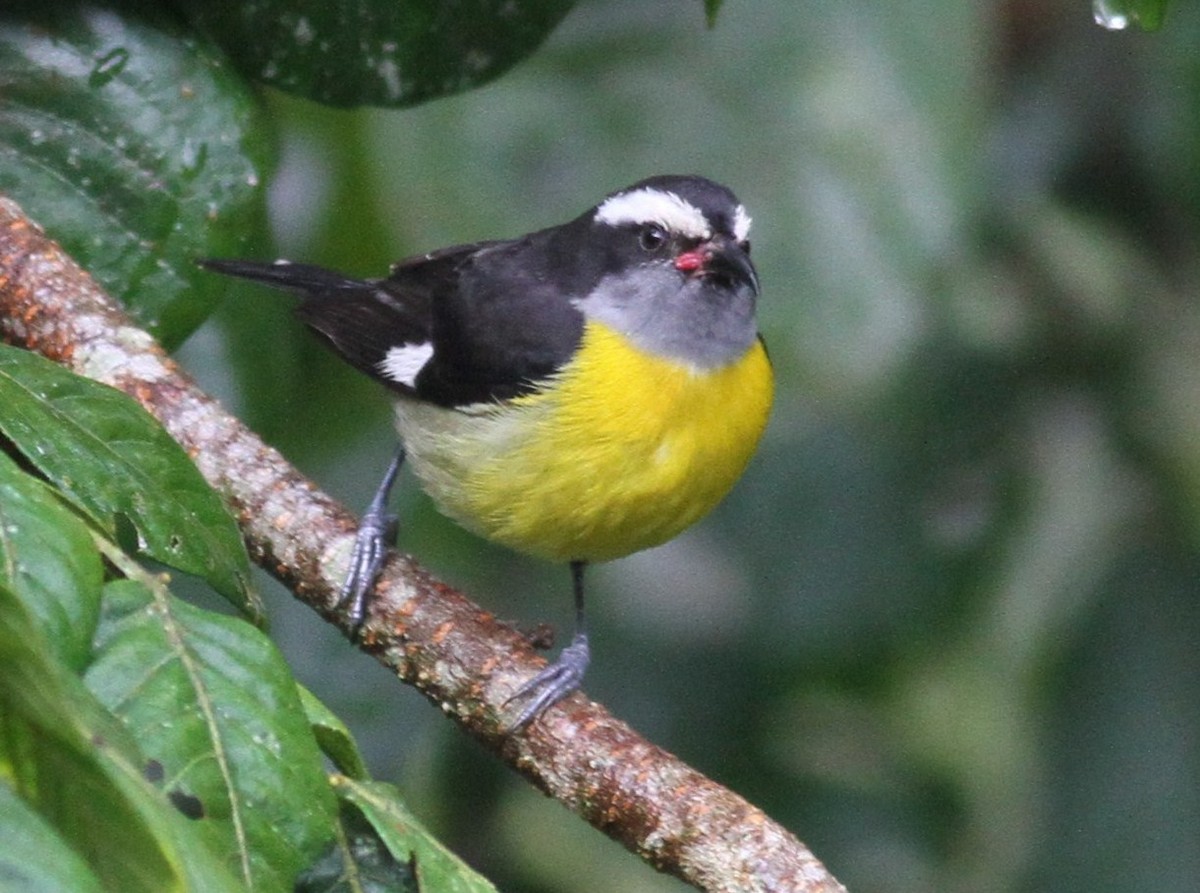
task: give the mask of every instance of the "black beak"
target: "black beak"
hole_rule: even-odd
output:
[[[746,251],[736,242],[718,237],[702,248],[707,259],[703,269],[706,275],[722,280],[730,287],[735,288],[739,286],[749,287],[755,296],[759,296],[760,288],[757,273]]]

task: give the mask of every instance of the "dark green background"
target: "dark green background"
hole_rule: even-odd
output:
[[[648,735],[746,796],[800,834],[853,891],[1193,891],[1200,869],[1200,568],[1200,305],[1196,240],[1200,209],[1200,15],[1178,3],[1158,34],[1101,31],[1084,2],[728,0],[710,32],[697,2],[583,2],[533,58],[486,88],[405,111],[331,111],[274,93],[264,100],[281,121],[281,166],[271,186],[272,253],[376,275],[394,258],[452,243],[515,234],[570,218],[608,191],[655,172],[702,173],[732,185],[755,216],[754,253],[765,288],[760,315],[779,378],[777,407],[760,454],[731,498],[708,520],[669,546],[597,569],[591,579],[594,664],[586,689]],[[306,611],[276,592],[273,627],[299,677],[351,722],[376,776],[398,781],[422,818],[507,891],[679,890],[523,784]],[[361,509],[393,448],[385,397],[312,344],[272,295],[240,286],[180,353],[185,365],[329,490]],[[502,616],[569,625],[568,573],[486,546],[439,517],[408,480],[400,500],[403,546]]]

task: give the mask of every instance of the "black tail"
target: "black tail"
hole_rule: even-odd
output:
[[[308,296],[333,293],[346,290],[360,290],[374,285],[363,280],[348,278],[336,272],[314,265],[294,263],[282,260],[269,263],[242,260],[200,259],[196,264],[211,271],[257,282]]]
[[[318,266],[280,261],[269,263],[241,260],[203,259],[196,262],[205,269],[297,293],[305,299],[295,308],[295,315],[322,337],[350,363],[398,392],[412,394],[411,383],[396,381],[383,372],[381,365],[392,348],[430,341],[429,290],[406,288],[391,279],[378,280],[354,279]]]

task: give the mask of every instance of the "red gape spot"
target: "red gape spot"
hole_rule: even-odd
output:
[[[700,251],[690,251],[681,254],[675,258],[674,264],[677,269],[683,272],[693,272],[703,268],[706,262],[707,258],[705,253]]]

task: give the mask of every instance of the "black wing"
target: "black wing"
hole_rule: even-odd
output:
[[[386,279],[356,279],[318,266],[281,261],[270,263],[235,260],[203,260],[198,263],[206,269],[294,292],[303,298],[294,313],[351,364],[395,391],[420,396],[416,387],[387,375],[383,363],[392,349],[431,344],[431,307],[436,295],[454,287],[456,265],[479,246],[468,245],[407,259],[393,266],[392,274]]]
[[[205,269],[287,290],[305,298],[294,312],[354,366],[398,390],[411,390],[386,378],[379,366],[392,346],[429,340],[428,301],[408,304],[386,293],[375,280],[357,280],[317,266],[284,262],[260,263],[249,260],[201,260]]]
[[[528,241],[471,243],[409,258],[395,264],[386,279],[354,279],[320,267],[283,261],[272,263],[232,260],[202,260],[201,267],[287,290],[304,297],[295,314],[351,364],[397,392],[448,406],[507,399],[536,389],[537,383],[562,365],[574,351],[582,332],[582,317],[564,296],[551,289],[543,277],[528,274]],[[384,362],[396,351],[409,350],[423,365],[400,381]]]
[[[572,357],[581,341],[584,322],[582,314],[569,300],[574,295],[547,256],[545,231],[516,240],[490,243],[463,259],[457,269],[456,286],[437,295],[432,310],[433,355],[416,381],[419,395],[446,406],[507,399],[536,390]]]

